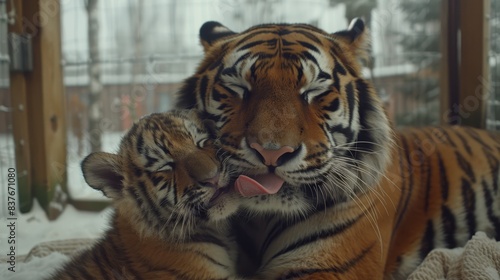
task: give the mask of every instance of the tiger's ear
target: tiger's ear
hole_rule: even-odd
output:
[[[217,41],[222,38],[236,34],[237,34],[221,24],[221,23],[214,21],[211,21],[204,23],[200,29],[200,40],[205,52]]]
[[[367,28],[366,28],[363,20],[359,18],[354,18],[351,22],[347,30],[340,31],[332,34],[332,37],[342,42],[349,47],[358,58],[367,58],[367,50],[369,42],[368,36],[369,37]]]
[[[105,196],[114,199],[120,198],[122,195],[123,183],[122,185],[123,176],[120,174],[119,155],[102,152],[93,152],[83,160],[81,166],[85,181],[94,189],[102,191]]]

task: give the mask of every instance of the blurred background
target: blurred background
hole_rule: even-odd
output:
[[[28,214],[35,207],[53,221],[66,209],[76,212],[83,210],[99,211],[108,205],[103,196],[86,185],[81,174],[80,161],[91,152],[101,150],[112,152],[117,150],[120,138],[135,120],[148,113],[166,111],[173,108],[175,94],[183,80],[193,73],[203,54],[198,39],[198,30],[205,21],[216,20],[235,31],[242,31],[255,24],[272,22],[309,23],[331,33],[346,28],[353,18],[362,17],[370,29],[372,38],[371,60],[365,65],[364,76],[372,81],[384,103],[389,117],[396,126],[450,124],[464,124],[500,130],[500,0],[459,1],[449,0],[287,0],[62,0],[2,0],[0,6],[0,186],[7,182],[7,169],[16,167],[18,191],[18,211]],[[0,213],[6,216],[6,188],[1,188]]]

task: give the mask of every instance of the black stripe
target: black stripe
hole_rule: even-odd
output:
[[[231,68],[235,69],[234,70],[234,74],[237,74],[237,71],[235,67],[242,61],[245,60],[251,56],[253,54],[250,52],[248,52],[238,58],[233,64]],[[226,71],[225,69],[224,72]]]
[[[164,154],[169,155],[170,153],[165,144],[165,143],[167,140],[165,134],[160,134],[162,135],[158,138],[160,139],[155,139],[155,142],[160,149],[162,150]]]
[[[354,70],[354,68],[350,66],[349,62],[346,58],[342,50],[335,42],[331,41],[330,50],[330,55],[335,58],[337,58],[336,62],[339,63],[339,61],[341,61],[347,71],[352,77],[357,78],[359,77],[358,73]]]
[[[453,140],[452,140],[450,136],[447,132],[446,129],[442,128],[443,127],[438,127],[439,131],[444,135],[448,143],[453,147],[457,147]]]
[[[156,187],[161,183],[159,182],[163,182],[161,181],[164,180],[163,176],[159,175],[155,175],[151,174],[151,178],[150,176],[152,182],[155,187]]]
[[[311,34],[310,32],[306,31],[298,30],[293,31],[296,33],[298,33],[303,35],[314,42],[318,44],[321,44],[321,42],[317,37],[315,34]]]
[[[169,182],[168,181],[164,181],[163,183],[158,190],[158,191],[162,191],[164,189],[169,186]]]
[[[398,205],[398,209],[402,205],[402,209],[399,213],[395,226],[395,229],[399,227],[403,217],[406,213],[407,207],[408,207],[410,198],[413,192],[413,168],[411,165],[409,158],[409,146],[405,137],[401,136],[401,141],[403,148],[400,152],[401,153],[401,157],[405,156],[405,160],[408,170],[408,174],[409,174],[407,183],[405,180],[404,171],[405,173],[404,167],[403,160],[400,159],[400,164],[402,181],[401,188],[402,193],[400,201]],[[405,195],[406,192],[406,197]]]
[[[279,223],[279,222],[274,224],[273,228],[268,232],[266,238],[262,244],[261,248],[260,249],[260,255],[263,255],[268,248],[271,243],[279,236],[288,228],[283,222]]]
[[[249,39],[253,39],[256,35],[262,34],[266,34],[273,33],[271,28],[271,30],[262,30],[253,32],[246,35],[246,36],[242,38],[238,38],[238,41],[233,45],[236,46],[237,46],[249,40]]]
[[[333,112],[337,111],[339,107],[340,103],[339,98],[337,97],[331,102],[327,106],[323,106],[322,109],[326,111]],[[315,97],[315,99],[320,98],[324,95],[326,95],[330,93],[332,91],[328,90],[323,93]],[[350,118],[352,119],[352,112]]]
[[[159,224],[164,223],[165,221],[159,209],[156,204],[155,204],[147,191],[145,184],[142,180],[138,180],[138,189],[141,193],[143,198],[144,198],[148,205],[148,209],[143,209],[148,212],[146,213],[150,213],[152,212],[157,220],[156,222]]]
[[[370,251],[371,251],[375,244],[373,243],[368,247],[364,248],[361,252],[346,262],[339,266],[335,266],[328,268],[317,268],[293,270],[278,279],[295,279],[299,278],[302,279],[307,276],[314,274],[324,273],[343,274],[345,273],[358,264],[366,255]],[[307,279],[311,279],[308,276]],[[325,280],[326,278],[320,278]]]
[[[142,133],[140,133],[137,135],[136,148],[137,152],[140,154],[144,153],[144,141]]]
[[[245,254],[252,262],[245,265],[250,266],[259,267],[261,260],[261,255],[258,249],[258,245],[256,243],[255,237],[242,227],[240,221],[235,221],[237,222],[232,223],[231,227],[235,236],[236,241],[238,245],[238,250],[241,254]]]
[[[231,96],[238,98],[244,99],[243,98],[243,94],[240,95],[240,94],[232,89],[232,88],[225,85],[220,85],[224,90],[231,94]]]
[[[305,51],[301,53],[305,58],[306,59],[310,60],[311,61],[321,70],[320,66],[318,62],[315,57],[308,52],[306,51]]]
[[[149,168],[153,166],[154,164],[158,162],[158,159],[156,158],[151,157],[149,154],[149,148],[146,148],[146,152],[143,155],[146,159],[147,162],[146,163],[144,166],[145,168]]]
[[[320,54],[320,52],[318,48],[312,44],[311,44],[307,42],[298,40],[297,42],[301,45],[308,49],[309,49],[319,54]]]
[[[189,241],[189,242],[196,243],[207,243],[214,244],[225,249],[227,251],[230,249],[227,244],[222,241],[222,240],[212,235],[208,234],[196,234],[192,236],[191,237]]]
[[[370,95],[369,92],[371,88],[369,84],[361,79],[357,79],[356,82],[355,88],[357,92],[358,100],[358,111],[361,130],[358,135],[358,139],[356,139],[362,143],[357,143],[356,146],[358,150],[367,151],[374,151],[378,150],[373,143],[374,141],[371,130],[378,129],[377,127],[373,127],[373,124],[368,122],[368,121],[373,119],[373,113],[380,110],[374,105],[376,104]]]
[[[183,253],[188,253],[188,252],[201,257],[206,258],[204,259],[214,265],[222,267],[224,269],[228,270],[229,268],[228,266],[218,261],[207,254],[207,253],[200,250],[184,248]],[[185,274],[190,272],[189,268],[189,264],[183,268],[188,268],[187,271],[181,272],[177,270],[167,268],[163,267],[152,267],[154,268],[149,270],[161,270],[165,269],[171,273],[174,274],[181,275],[185,277],[186,276]],[[183,267],[179,266],[178,267],[182,269]],[[180,279],[184,279],[186,278],[182,278]]]
[[[89,274],[88,270],[87,272],[87,267],[83,265],[75,265],[75,267],[76,271],[74,271],[78,273],[83,277],[77,277],[80,279],[94,279],[96,278],[92,276],[94,275]]]
[[[425,211],[427,212],[429,207],[430,191],[432,187],[432,167],[429,165],[431,164],[426,164],[424,165],[427,171],[425,175],[426,180],[425,195]]]
[[[198,71],[199,73],[203,73],[206,71],[207,71],[210,72],[214,70],[216,69],[214,68],[220,68],[223,64],[224,56],[222,55],[218,57],[208,65],[208,70],[205,66],[204,69],[205,71]],[[218,53],[222,53],[221,54],[225,53],[225,51],[222,51]]]
[[[477,228],[475,214],[475,204],[476,200],[475,193],[471,186],[469,181],[463,178],[462,177],[461,191],[462,193],[463,203],[469,235],[469,240],[475,233]]]
[[[456,220],[454,215],[448,207],[444,205],[442,205],[441,210],[441,218],[444,236],[444,240],[447,244],[447,248],[454,248],[457,246],[457,242],[455,237],[454,234],[456,230]]]
[[[178,193],[177,184],[174,182],[176,182],[175,178],[174,178],[171,183],[171,187],[174,200],[174,205],[177,205],[178,203]]]
[[[101,258],[103,250],[105,253],[105,251],[102,245],[100,247],[99,245],[99,250],[95,250],[97,249],[91,251],[91,257],[95,265],[99,270],[100,273],[102,277],[98,279],[110,279],[105,268],[107,269],[112,268],[109,264],[110,263],[106,264],[104,259],[103,261]],[[89,279],[91,278],[87,278],[85,279]]]
[[[492,177],[493,183],[493,188],[496,194],[497,190],[498,192],[499,184],[498,186],[499,169],[500,163],[498,159],[494,153],[488,152],[484,147],[483,149],[483,153],[484,153],[490,167],[490,173]]]
[[[203,76],[199,82],[199,88],[198,93],[199,91],[201,101],[204,109],[205,107],[206,109],[206,98],[208,87],[208,78],[207,76]]]
[[[301,238],[290,244],[275,254],[267,261],[266,265],[274,259],[284,254],[288,253],[301,247],[315,242],[322,239],[326,239],[337,235],[343,232],[348,229],[352,226],[356,224],[366,213],[364,212],[359,215],[353,219],[341,224],[336,225],[335,227],[328,229],[319,231]]]
[[[297,86],[299,86],[302,82],[303,73],[303,69],[299,67],[296,67],[297,74],[296,85]]]
[[[346,71],[344,67],[339,63],[341,62],[335,62],[335,64],[332,73],[332,77],[333,81],[332,85],[336,90],[340,92],[340,81],[339,74],[342,75],[346,75]]]
[[[330,127],[328,132],[333,135],[332,136],[335,140],[333,133],[338,133],[343,134],[346,138],[346,143],[351,143],[354,138],[355,134],[351,127],[350,126],[344,127],[341,125],[336,125],[334,126]],[[356,150],[351,153],[350,152],[350,157],[356,158],[357,159],[361,159],[361,157],[364,153],[361,151],[369,151],[371,150],[366,150],[367,146],[362,144],[369,140],[362,140],[359,136],[356,142],[362,142],[360,143],[356,143]],[[366,131],[362,131],[358,134],[362,137],[365,137],[370,136],[364,132]],[[344,144],[345,143],[340,143],[340,144]],[[337,144],[339,144],[336,140]]]
[[[213,80],[215,80],[215,81],[220,79],[220,76],[222,72],[223,69],[224,71],[224,63],[223,65],[221,61],[221,64],[218,66],[217,71],[216,73],[215,71],[215,75]]]
[[[421,241],[420,254],[420,259],[423,260],[427,255],[434,247],[434,230],[432,220],[428,220],[425,232],[423,236]]]
[[[187,79],[183,82],[183,85],[179,91],[179,97],[176,104],[176,107],[181,108],[189,109],[197,107],[196,106],[196,98],[197,92],[196,88],[198,80],[198,78],[194,76]]]
[[[225,94],[220,93],[217,89],[214,88],[212,91],[212,100],[219,102],[223,100],[223,99],[227,99],[229,97]]]
[[[234,77],[238,76],[238,72],[236,70],[235,63],[230,67],[228,67],[223,70],[222,69],[221,75]],[[247,56],[250,53],[246,53]]]
[[[398,228],[402,218],[405,214],[402,210],[402,208],[404,205],[403,201],[405,197],[406,191],[406,183],[404,171],[404,163],[403,156],[404,150],[400,149],[398,149],[399,153],[398,152],[399,164],[400,174],[399,178],[401,179],[400,189],[401,191],[401,195],[397,206],[397,210],[396,213],[399,213],[395,224],[393,228],[393,234],[397,228]],[[404,136],[401,135],[402,140]]]
[[[354,111],[355,96],[353,84],[354,83],[350,82],[345,87],[346,96],[348,104],[349,116],[349,126],[352,126],[353,117],[355,112]]]
[[[470,145],[469,145],[467,140],[465,139],[463,135],[460,134],[458,130],[455,130],[455,133],[460,140],[462,144],[462,145],[469,155],[472,155],[472,151]]]
[[[168,198],[168,196],[167,196],[163,198],[162,198],[159,203],[160,206],[163,207],[169,206],[173,206],[170,202]]]
[[[492,207],[494,206],[493,198],[491,193],[486,182],[484,180],[482,181],[483,193],[487,210],[487,215],[489,220],[492,224],[495,230],[495,238],[496,240],[500,240],[500,220],[495,214]]]
[[[487,149],[491,151],[493,151],[493,150],[489,145],[484,142],[474,129],[470,128],[467,128],[467,131],[470,136],[477,142],[483,146]]]
[[[472,168],[468,160],[463,157],[458,151],[455,151],[455,153],[458,163],[460,167],[466,174],[472,182],[473,183],[477,182]]]
[[[236,50],[237,52],[240,51],[248,49],[260,44],[263,44],[267,41],[261,40],[256,40],[258,41],[254,41],[246,44],[240,47]]]
[[[136,202],[138,208],[141,209],[142,209],[143,203],[144,203],[143,199],[139,196],[135,190],[135,188],[129,187],[126,188],[127,191],[130,195]]]
[[[190,251],[197,254],[204,258],[209,262],[213,264],[221,267],[225,269],[229,269],[230,268],[226,265],[218,261],[210,256],[206,253],[201,251]]]
[[[431,132],[433,131],[428,128],[423,128],[425,129],[421,129],[421,133],[422,132],[425,134],[426,138],[426,140],[430,141],[433,144],[437,144],[434,138],[435,138],[435,134],[432,133],[432,134],[429,133],[429,129]]]
[[[447,201],[449,192],[449,186],[447,174],[441,154],[438,150],[437,152],[438,160],[438,167],[440,178],[441,195],[444,202]]]
[[[132,274],[135,277],[132,279],[143,279],[140,275],[133,267],[132,263],[129,258],[125,251],[121,250],[127,247],[123,244],[121,242],[120,232],[117,230],[114,230],[111,234],[110,232],[110,238],[106,240],[110,241],[109,242],[109,244],[112,248],[113,252],[115,252],[114,256],[118,259],[118,263],[123,264],[122,267]],[[116,245],[115,241],[120,243]],[[112,235],[116,236],[115,237],[114,239]],[[116,225],[115,228],[116,229]]]
[[[106,248],[103,246],[99,246],[99,253],[103,261],[102,265],[105,267],[113,267],[113,263],[111,261],[108,256],[108,253],[117,253],[115,252],[109,252],[108,249],[110,248]]]

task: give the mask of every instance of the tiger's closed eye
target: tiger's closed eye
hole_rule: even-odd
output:
[[[208,138],[204,138],[199,140],[198,140],[196,144],[198,148],[203,148],[207,146],[209,144],[213,143],[213,140],[212,140]]]
[[[155,171],[156,172],[169,171],[173,170],[174,166],[174,162],[168,162],[166,163]]]

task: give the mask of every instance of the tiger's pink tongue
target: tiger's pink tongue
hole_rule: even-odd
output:
[[[257,175],[252,178],[244,175],[240,175],[237,179],[235,183],[236,190],[244,197],[249,197],[258,195],[269,194],[273,194],[277,193],[283,184],[284,180],[277,176],[273,174],[264,174],[260,175]]]

